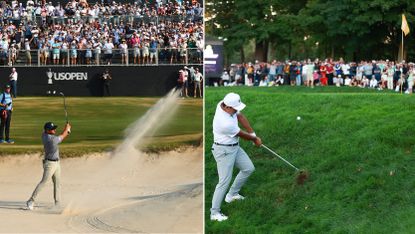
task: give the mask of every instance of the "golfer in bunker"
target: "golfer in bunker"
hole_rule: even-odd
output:
[[[239,95],[235,93],[230,93],[225,96],[223,100],[218,103],[213,122],[213,126],[214,142],[212,148],[212,152],[217,164],[217,168],[219,177],[219,181],[215,189],[212,201],[211,214],[210,218],[214,221],[223,221],[229,218],[221,213],[220,207],[225,196],[225,202],[229,203],[238,200],[242,200],[245,198],[239,194],[239,191],[255,168],[252,162],[246,153],[239,145],[239,137],[246,140],[253,141],[256,146],[260,146],[262,143],[261,139],[255,135],[254,131],[250,125],[248,119],[240,112],[244,109],[246,105],[242,103]],[[228,192],[227,191],[232,178],[232,172],[235,165],[240,170]],[[245,130],[241,130],[237,123],[239,123]]]
[[[34,207],[34,202],[38,194],[42,189],[48,180],[51,177],[54,185],[54,194],[55,206],[60,206],[60,176],[61,172],[60,165],[59,149],[58,144],[60,143],[69,135],[71,127],[69,123],[66,124],[64,129],[60,135],[56,137],[56,130],[58,126],[51,122],[47,122],[44,126],[44,131],[42,134],[42,141],[44,146],[45,156],[43,160],[43,168],[44,170],[42,178],[38,185],[37,185],[30,198],[27,202],[27,208],[32,211]]]

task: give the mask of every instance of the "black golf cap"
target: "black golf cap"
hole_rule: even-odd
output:
[[[58,126],[56,125],[52,122],[47,122],[46,124],[45,122],[44,129],[45,130],[53,130],[57,128]]]
[[[7,90],[7,88],[11,88],[12,87],[8,84],[7,84],[4,86]]]

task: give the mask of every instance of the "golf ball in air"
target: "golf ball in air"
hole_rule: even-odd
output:
[[[56,94],[56,91],[53,91],[53,94]]]
[[[299,116],[297,116],[297,120],[301,120],[301,117]]]

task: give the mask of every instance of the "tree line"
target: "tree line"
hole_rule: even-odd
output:
[[[206,4],[205,19],[206,34],[224,40],[225,57],[227,61],[242,62],[252,58],[262,61],[267,61],[275,59],[338,58],[356,61],[378,59],[386,59],[397,60],[402,38],[401,23],[401,15],[405,14],[412,33],[404,37],[404,50],[406,60],[413,60],[415,56],[414,35],[415,31],[415,4],[409,0],[270,0],[246,0],[242,1],[230,0],[207,0]]]

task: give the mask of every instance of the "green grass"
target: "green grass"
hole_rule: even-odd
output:
[[[61,156],[80,156],[86,153],[107,151],[111,150],[123,140],[124,130],[157,102],[158,98],[116,97],[105,98],[71,97],[66,99],[69,117],[72,127],[72,134],[60,145]],[[51,120],[61,127],[56,131],[60,133],[65,123],[62,97],[22,97],[14,100],[14,109],[10,137],[17,142],[13,145],[1,144],[0,155],[31,153],[39,153],[43,150],[40,137],[43,130],[44,123]],[[199,145],[202,137],[202,99],[180,99],[178,111],[171,121],[163,127],[153,136],[147,139],[144,147],[145,151],[171,150],[182,146]]]
[[[318,87],[311,89],[304,87],[284,87],[262,88],[254,87],[206,88],[205,112],[206,131],[205,166],[206,233],[415,233],[415,160],[414,156],[415,128],[414,112],[415,108],[415,97],[391,92],[356,88]],[[213,139],[212,130],[212,122],[216,104],[230,91],[239,93],[243,102],[248,105],[242,112],[247,116],[256,132],[262,139],[264,144],[275,150],[295,165],[310,172],[310,179],[302,186],[296,185],[294,171],[289,167],[263,149],[254,147],[250,142],[243,141],[242,146],[250,156],[256,169],[240,193],[248,198],[244,201],[230,204],[222,203],[222,211],[231,218],[227,221],[221,223],[209,221],[209,211],[214,188],[217,182],[216,164],[210,150]],[[302,121],[296,121],[296,116],[302,116]]]

